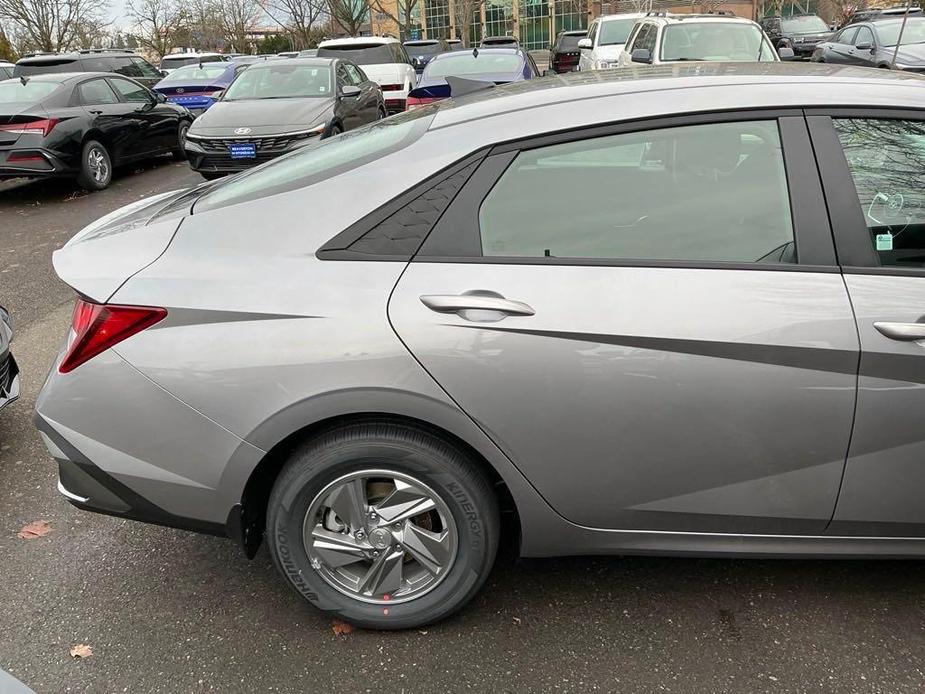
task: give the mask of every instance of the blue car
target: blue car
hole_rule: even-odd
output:
[[[506,48],[476,48],[472,50],[448,52],[435,55],[426,65],[416,88],[410,91],[407,100],[407,109],[412,110],[433,102],[453,96],[451,87],[447,82],[447,77],[456,77],[471,81],[501,84],[531,79],[539,76],[539,72],[531,56],[519,47]]]
[[[168,101],[183,106],[197,116],[212,106],[240,72],[247,68],[247,64],[230,61],[228,62],[211,62],[189,65],[176,69],[155,85],[154,90],[164,95]]]

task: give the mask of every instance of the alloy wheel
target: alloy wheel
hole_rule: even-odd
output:
[[[98,148],[94,147],[88,152],[87,157],[88,166],[93,180],[99,183],[106,181],[109,175],[109,165],[105,153]]]
[[[369,469],[348,474],[327,485],[309,505],[303,523],[303,543],[312,567],[331,586],[345,595],[364,602],[380,604],[404,602],[420,597],[437,586],[448,574],[456,556],[458,533],[456,524],[447,505],[435,491],[409,475],[392,471]]]

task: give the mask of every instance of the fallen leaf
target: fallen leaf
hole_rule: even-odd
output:
[[[69,653],[72,658],[86,658],[93,655],[92,647],[86,644],[77,644],[70,649]]]
[[[342,622],[338,620],[332,620],[332,629],[335,635],[344,635],[352,633],[354,631],[354,627],[348,623]]]
[[[18,534],[18,537],[25,540],[29,540],[41,537],[52,531],[49,521],[39,520],[28,524],[21,529]]]

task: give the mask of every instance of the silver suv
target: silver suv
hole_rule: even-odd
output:
[[[780,57],[761,27],[753,21],[724,14],[697,15],[693,14],[674,15],[662,13],[650,13],[637,23],[627,40],[617,62],[617,67],[625,67],[633,63],[654,65],[694,61],[701,62],[777,62],[782,57],[793,58],[793,51],[789,48],[780,48]]]
[[[322,141],[228,180],[135,203],[85,228],[53,256],[56,272],[79,293],[71,331],[38,399],[36,422],[59,468],[61,491],[78,508],[232,537],[252,556],[262,538],[292,588],[320,609],[369,628],[402,628],[433,622],[461,607],[480,589],[492,566],[505,513],[523,556],[610,553],[872,557],[925,556],[925,433],[920,416],[925,409],[925,92],[921,78],[895,72],[770,63],[573,74],[498,88],[422,108]]]

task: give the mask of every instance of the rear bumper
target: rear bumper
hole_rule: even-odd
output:
[[[388,114],[400,113],[406,110],[407,99],[409,91],[383,91],[384,104]]]
[[[42,148],[22,147],[14,147],[9,149],[0,150],[0,178],[39,177],[49,177],[75,175],[77,169],[68,163],[58,154]],[[9,161],[11,155],[36,157],[34,159]]]

